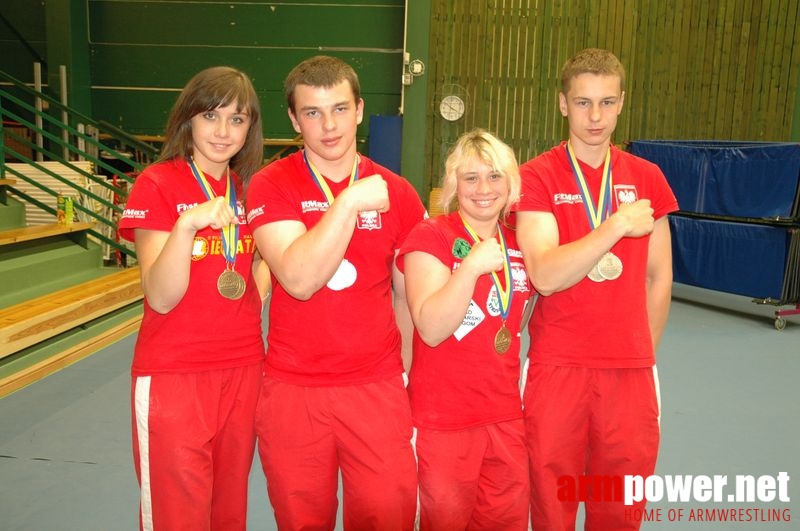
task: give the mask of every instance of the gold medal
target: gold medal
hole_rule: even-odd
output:
[[[245,279],[237,272],[233,270],[225,270],[219,277],[217,283],[218,292],[224,297],[231,300],[238,300],[244,295],[246,286]]]
[[[505,354],[509,349],[511,345],[512,339],[512,335],[508,328],[503,324],[496,334],[494,340],[494,348],[498,354]]]
[[[600,260],[597,265],[596,268],[600,276],[601,276],[606,280],[615,280],[620,277],[623,271],[623,265],[621,259],[611,252],[607,252]]]

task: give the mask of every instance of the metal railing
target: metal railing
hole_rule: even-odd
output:
[[[157,156],[158,149],[105,122],[94,120],[72,109],[53,98],[0,71],[0,178],[11,178],[20,180],[45,194],[54,198],[52,202],[38,200],[25,190],[12,186],[8,187],[9,192],[22,201],[52,215],[57,215],[55,204],[59,192],[31,177],[28,168],[35,173],[48,176],[51,183],[60,183],[59,188],[68,190],[84,200],[75,202],[75,208],[85,220],[94,222],[98,228],[88,231],[92,236],[112,248],[119,262],[125,263],[127,257],[135,257],[135,252],[116,238],[116,226],[123,209],[133,177]],[[71,178],[66,178],[53,169],[46,161],[56,162],[69,173]],[[89,161],[92,171],[86,171],[87,164],[81,161]]]

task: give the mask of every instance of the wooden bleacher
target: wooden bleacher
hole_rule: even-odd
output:
[[[17,283],[26,276],[25,261],[9,266],[7,278],[0,277],[0,286],[3,290],[5,308],[0,308],[0,398],[91,354],[97,350],[138,330],[142,316],[140,275],[138,266],[109,272],[102,268],[102,254],[87,234],[96,224],[76,221],[68,225],[47,222],[0,230],[0,252],[24,248],[39,276],[51,269],[54,278],[59,278],[67,269],[88,267],[86,271],[61,282],[47,282],[36,284],[40,289],[30,290],[29,285],[17,293]],[[83,248],[80,252],[60,253],[68,247],[51,245],[55,239],[72,241],[76,248]],[[0,179],[0,200],[6,197],[7,187],[15,184],[14,179]],[[54,251],[63,259],[47,269],[42,268]],[[90,264],[96,255],[96,271]],[[32,294],[26,298],[23,294],[27,288]],[[90,279],[76,284],[77,278]]]
[[[135,308],[135,304],[143,298],[140,283],[138,267],[132,267],[68,288],[0,310],[0,359],[16,360],[10,356],[29,348],[36,349],[47,340],[77,329],[96,319],[102,318],[117,310],[126,312],[124,321],[117,320],[115,325],[45,357],[36,357],[34,351],[34,361],[27,363],[28,353],[21,359],[20,368],[0,376],[0,398],[55,372],[138,330],[142,317],[141,308],[135,311],[126,308]]]
[[[51,236],[62,235],[73,233],[78,234],[92,228],[95,224],[82,222],[75,222],[69,225],[53,223],[41,225],[29,226],[8,230],[0,231],[0,245],[4,245],[43,238]]]
[[[0,359],[13,354],[44,340],[76,327],[119,308],[141,300],[143,296],[141,291],[138,267],[132,267],[74,286],[0,310]]]

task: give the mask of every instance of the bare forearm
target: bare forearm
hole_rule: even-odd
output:
[[[413,325],[409,310],[405,296],[398,296],[396,293],[393,303],[396,322],[401,335],[402,344],[401,347],[401,354],[404,370],[407,374],[410,370],[412,361]]]
[[[539,259],[531,258],[526,254],[526,264],[535,287],[540,294],[547,295],[566,289],[576,284],[583,279],[606,252],[624,236],[625,228],[612,217],[605,221],[595,230],[578,240],[559,246],[555,246],[541,254]]]
[[[272,268],[284,289],[297,299],[306,300],[328,283],[339,267],[352,237],[357,213],[341,203],[337,201],[322,218],[318,224],[295,239],[277,259],[277,263]]]
[[[173,228],[160,251],[153,261],[146,266],[142,268],[142,288],[150,306],[159,313],[166,313],[173,309],[182,299],[188,289],[191,263],[191,255],[194,242],[195,231],[183,224],[179,221]]]
[[[660,278],[656,280],[649,280],[647,288],[647,302],[648,316],[653,345],[654,352],[657,350],[668,318],[669,311],[671,304],[672,280],[671,275],[667,278]]]
[[[417,329],[424,342],[431,346],[436,346],[444,341],[456,331],[463,321],[468,311],[478,276],[462,268],[458,268],[452,275],[446,284],[440,289],[429,296],[421,305],[415,320]]]
[[[254,280],[259,293],[260,298],[263,304],[269,296],[271,289],[271,281],[270,272],[266,262],[262,259],[258,253],[255,253],[253,261],[252,270]]]

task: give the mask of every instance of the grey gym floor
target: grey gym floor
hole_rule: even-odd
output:
[[[800,316],[787,316],[788,327],[779,333],[773,326],[775,306],[756,305],[751,299],[675,284],[672,309],[658,357],[662,402],[662,443],[657,474],[728,475],[730,485],[737,474],[777,476],[781,472],[789,473],[789,503],[669,503],[665,500],[647,507],[661,510],[661,521],[644,524],[647,530],[799,529],[797,522],[688,522],[690,509],[789,509],[800,522],[800,454]],[[138,488],[131,461],[129,419],[129,367],[135,336],[130,336],[49,377],[0,400],[0,528],[4,530],[60,530],[100,531],[137,529]],[[276,530],[266,493],[265,483],[256,457],[250,479],[249,529]],[[684,509],[682,521],[669,522],[668,510]]]

